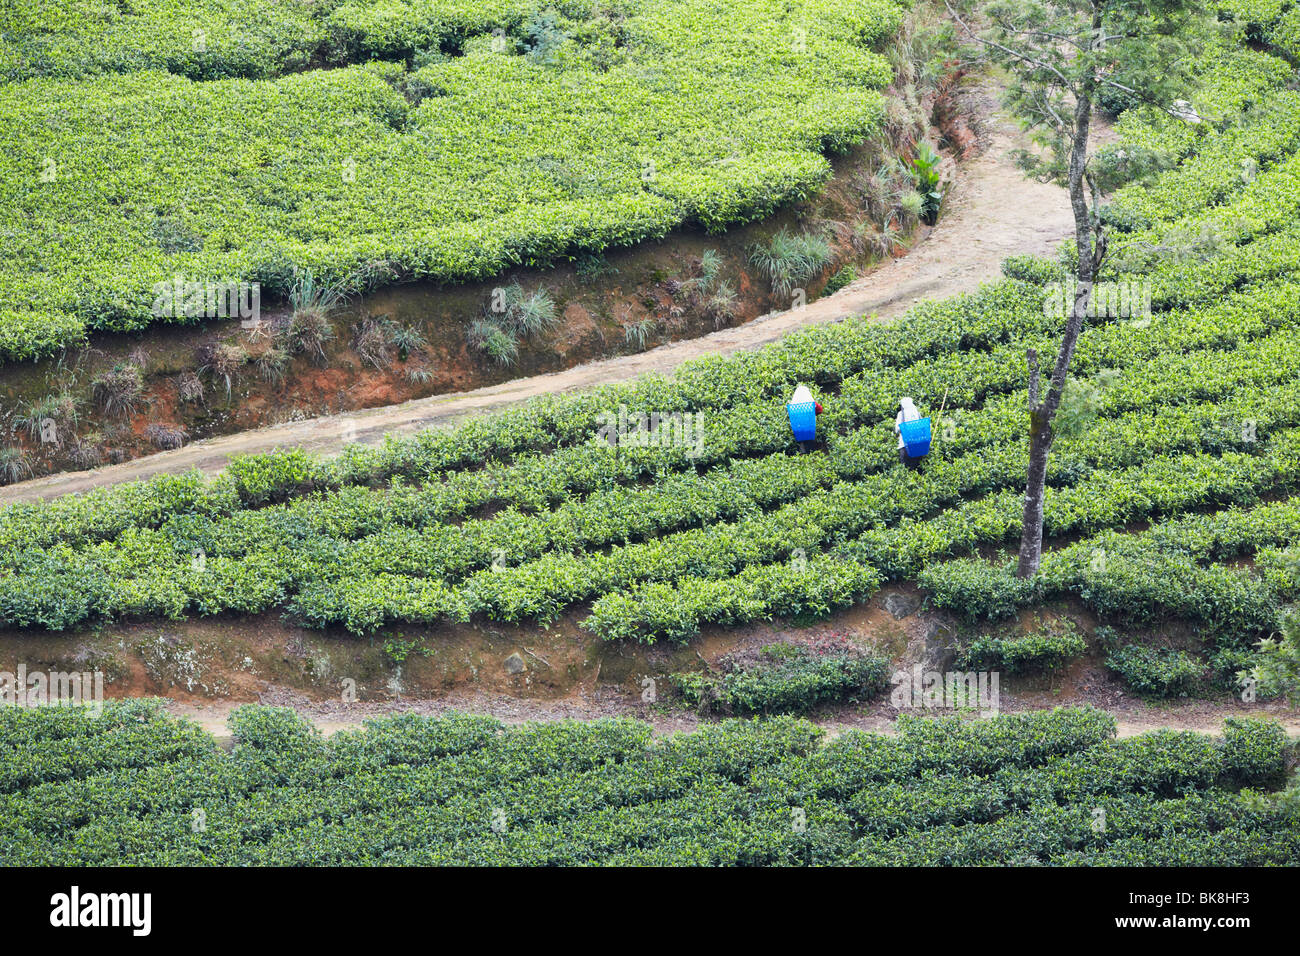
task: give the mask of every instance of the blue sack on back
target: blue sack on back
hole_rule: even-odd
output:
[[[918,458],[929,453],[931,441],[931,421],[928,417],[910,421],[899,423],[899,432],[909,457]]]
[[[807,402],[806,403],[788,404],[787,410],[791,428],[797,441],[809,441],[815,439],[816,421],[815,403]]]

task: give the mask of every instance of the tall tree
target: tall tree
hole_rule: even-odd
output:
[[[1051,374],[1044,389],[1039,356],[1034,348],[1027,352],[1030,449],[1018,570],[1020,577],[1036,575],[1041,560],[1045,483],[1049,454],[1055,437],[1054,422],[1066,394],[1069,369],[1107,250],[1107,237],[1098,213],[1103,189],[1098,172],[1090,163],[1088,147],[1092,121],[1100,98],[1109,91],[1123,92],[1132,102],[1147,103],[1176,115],[1188,115],[1175,96],[1190,85],[1190,71],[1197,38],[1203,35],[1204,10],[1201,0],[1002,0],[968,3],[962,13],[946,0],[951,16],[988,59],[1010,70],[1007,104],[1023,122],[1041,151],[1021,151],[1017,158],[1030,173],[1067,186],[1074,222],[1075,294]]]
[[[1244,681],[1249,679],[1254,681],[1258,692],[1264,695],[1284,695],[1293,707],[1300,707],[1300,615],[1293,611],[1283,618],[1280,636],[1259,642],[1260,655],[1257,664],[1250,672],[1243,672],[1238,676]]]

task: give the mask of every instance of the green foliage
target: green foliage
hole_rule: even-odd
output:
[[[237,744],[229,754],[194,725],[171,717],[154,704],[111,704],[95,720],[69,709],[0,708],[0,745],[11,757],[0,774],[0,852],[10,865],[843,865],[1110,864],[1295,865],[1300,859],[1296,809],[1280,801],[1260,801],[1235,792],[1237,787],[1273,788],[1279,751],[1275,730],[1229,725],[1222,743],[1203,735],[1164,731],[1116,741],[1114,719],[1096,710],[1062,710],[976,720],[902,718],[897,736],[848,730],[825,742],[817,727],[799,719],[729,720],[657,740],[648,725],[627,720],[506,725],[488,717],[398,715],[323,739],[289,710],[241,707],[230,717]],[[1105,811],[1106,828],[1094,826],[1096,808]]]
[[[558,50],[568,38],[559,24],[559,15],[552,9],[534,11],[525,23],[523,28],[526,56],[533,61],[549,66],[556,63]]]
[[[1275,787],[1281,784],[1285,777],[1287,761],[1286,754],[1289,744],[1285,730],[1277,722],[1260,718],[1227,718],[1224,727],[1222,776],[1229,786],[1236,788],[1247,786]]]
[[[1107,370],[1090,380],[1083,380],[1073,376],[1068,377],[1063,391],[1060,405],[1052,427],[1057,437],[1068,437],[1080,435],[1095,418],[1105,402],[1107,390],[1114,386],[1119,373],[1114,370]]]
[[[883,657],[865,654],[851,648],[776,644],[763,648],[760,659],[749,663],[733,662],[720,677],[699,673],[673,674],[672,680],[687,701],[709,710],[740,715],[806,713],[822,703],[865,700],[877,695],[889,686],[890,661]]]
[[[520,340],[541,333],[552,327],[558,319],[555,301],[544,288],[539,287],[527,294],[517,282],[493,291],[492,300],[483,317],[472,322],[468,334],[470,344],[485,353],[499,365],[510,366],[517,362]]]
[[[1052,282],[1058,282],[1064,279],[1064,273],[1059,262],[1036,256],[1027,254],[1012,256],[1004,259],[1001,264],[1001,272],[1008,278],[1017,279],[1039,285],[1045,285]]]
[[[528,293],[516,282],[501,290],[501,309],[492,308],[492,315],[504,328],[519,336],[534,335],[549,329],[557,320],[555,300],[546,289],[539,287]]]
[[[918,582],[932,594],[931,600],[937,606],[959,611],[972,620],[1001,618],[1009,616],[1032,601],[1037,594],[1033,580],[1018,577],[1013,563],[994,565],[972,561],[952,561],[934,564],[922,571]]]
[[[1064,621],[1057,625],[1044,627],[1026,633],[1003,636],[981,635],[971,642],[959,656],[956,665],[959,669],[980,670],[998,670],[1013,674],[1042,671],[1051,672],[1061,669],[1086,652],[1088,643],[1072,622]]]
[[[817,275],[829,263],[831,256],[829,244],[823,239],[806,233],[795,234],[783,226],[765,245],[759,243],[750,250],[750,261],[769,282],[774,293],[785,296]]]
[[[1048,595],[1077,593],[1106,614],[1181,614],[1243,636],[1271,630],[1272,588],[1179,554],[1175,532],[1082,544],[1049,557],[1051,576],[1026,584],[976,562],[945,565],[940,559],[1004,540],[1018,527],[1023,461],[1022,355],[1026,344],[1052,325],[1029,286],[1011,280],[954,302],[921,307],[901,326],[848,322],[804,332],[762,352],[687,366],[670,382],[651,380],[585,395],[557,397],[442,432],[356,449],[331,462],[298,452],[238,459],[216,482],[170,479],[0,512],[0,618],[13,627],[71,627],[103,615],[179,616],[288,607],[307,623],[366,632],[389,623],[459,621],[476,612],[498,620],[547,622],[575,603],[594,601],[586,627],[605,638],[687,640],[704,625],[823,615],[873,592],[884,578],[948,575],[958,592],[936,587],[934,603],[994,617]],[[1290,488],[1300,472],[1293,429],[1300,425],[1299,342],[1287,293],[1250,291],[1183,320],[1140,328],[1100,323],[1081,340],[1077,368],[1092,373],[1117,363],[1125,370],[1083,435],[1058,439],[1046,511],[1049,532],[1086,535],[1213,502],[1251,504],[1259,494]],[[596,416],[624,404],[636,409],[710,409],[701,446],[610,448],[596,439]],[[920,473],[898,470],[889,419],[899,394],[935,395],[948,388],[957,427]],[[828,453],[792,458],[783,404],[798,381],[830,382],[839,391],[823,416]],[[1273,508],[1242,518],[1214,519],[1242,549],[1286,543],[1293,531],[1289,512]],[[1268,441],[1251,441],[1222,423],[1250,416]],[[1119,556],[1107,572],[1091,567],[1097,546]],[[196,546],[208,555],[204,571],[190,567]],[[499,550],[509,555],[505,568],[491,568]],[[1139,576],[1149,553],[1161,564]]]
[[[32,475],[32,469],[23,449],[15,447],[0,447],[0,484],[9,484],[19,482]]]
[[[227,721],[227,726],[238,747],[264,751],[275,751],[295,748],[318,737],[319,733],[307,719],[291,708],[285,707],[264,707],[245,705],[232,710]]]
[[[822,291],[822,296],[829,296],[856,280],[857,276],[856,270],[847,264],[830,277]]]
[[[1061,320],[1045,312],[1042,264],[1009,266],[1014,275],[971,294],[915,306],[899,324],[852,320],[800,332],[759,351],[692,362],[672,375],[539,400],[455,427],[348,449],[333,461],[299,454],[244,458],[215,481],[185,475],[0,511],[0,625],[11,628],[74,628],[99,619],[289,610],[305,623],[366,634],[390,625],[453,623],[471,618],[546,624],[575,609],[588,631],[609,639],[686,641],[706,626],[824,615],[874,592],[884,580],[921,580],[933,605],[989,621],[1048,600],[1075,599],[1106,622],[1154,631],[1174,619],[1201,632],[1217,678],[1255,666],[1253,645],[1276,632],[1280,611],[1300,594],[1300,574],[1287,556],[1300,547],[1300,518],[1292,498],[1300,484],[1300,288],[1294,279],[1300,206],[1300,98],[1285,88],[1291,69],[1267,54],[1219,44],[1203,67],[1205,99],[1226,119],[1186,138],[1185,122],[1130,109],[1121,122],[1122,141],[1174,159],[1147,184],[1119,189],[1114,205],[1144,224],[1112,240],[1122,251],[1152,251],[1150,323],[1099,315],[1082,333],[1072,365],[1075,426],[1060,428],[1048,466],[1044,521],[1051,546],[1036,579],[1020,581],[995,554],[1020,532],[1026,450],[1023,396],[1027,347],[1049,355]],[[623,405],[635,435],[640,414],[705,413],[700,441],[611,447],[598,430]],[[934,450],[917,472],[898,468],[891,421],[900,394],[935,410],[948,395]],[[784,405],[796,383],[810,383],[826,408],[818,423],[825,450],[795,457]],[[681,287],[701,304],[723,286],[720,263],[706,254]],[[579,32],[570,35],[547,74],[560,70]],[[1256,160],[1254,179],[1242,178],[1241,159]],[[204,572],[191,566],[196,547],[207,555]],[[566,175],[564,162],[547,162],[548,175]],[[1179,259],[1175,251],[1198,243],[1202,252]],[[1272,104],[1251,114],[1247,100]]]
[[[555,7],[505,0],[436,5],[405,0],[304,5],[252,0],[141,0],[130,15],[82,0],[51,0],[60,19],[52,25],[7,4],[0,21],[0,111],[10,147],[0,174],[0,232],[9,237],[0,271],[0,357],[25,360],[80,343],[91,332],[136,330],[158,321],[200,321],[200,316],[156,315],[154,286],[174,279],[261,282],[263,301],[289,294],[298,275],[354,293],[391,280],[484,280],[517,266],[542,267],[665,235],[683,223],[716,230],[765,217],[785,203],[812,195],[832,173],[825,152],[844,150],[879,130],[891,69],[877,49],[897,29],[903,11],[893,1],[760,0],[739,11],[713,0],[649,0],[629,8]],[[236,135],[222,135],[234,118],[257,118]],[[804,51],[791,49],[794,29],[807,30]]]
[[[60,443],[75,432],[80,419],[80,401],[66,389],[28,403],[25,411],[14,416],[13,424],[27,433],[28,440],[34,442],[48,440],[45,426],[47,421],[55,424],[55,441]]]
[[[909,164],[916,191],[921,196],[921,208],[918,213],[926,222],[933,223],[938,215],[943,196],[940,186],[942,156],[927,142],[923,140],[916,146],[916,154]]]
[[[638,350],[644,350],[655,327],[655,322],[651,319],[646,319],[641,321],[627,325],[624,329],[625,341]]]
[[[384,642],[384,650],[386,655],[394,664],[401,665],[406,661],[412,652],[416,652],[423,656],[429,656],[434,652],[417,638],[406,639],[399,633],[397,636],[386,638]]]
[[[233,77],[270,77],[306,68],[327,42],[327,29],[309,5],[268,0],[139,0],[129,6],[105,5],[88,0],[49,0],[38,5],[8,4],[0,11],[0,79],[11,81],[39,77],[62,77],[161,69],[202,81]]]
[[[1197,56],[1216,31],[1211,17],[1206,16],[1200,3],[1175,1],[1149,5],[1109,2],[1085,5],[1056,0],[1025,5],[1011,0],[995,0],[981,5],[987,25],[978,35],[988,43],[978,48],[1012,73],[1006,102],[1030,129],[1040,152],[1021,151],[1020,160],[1033,173],[1065,183],[1075,134],[1074,102],[1082,100],[1108,109],[1140,102],[1164,108],[1196,85]]]
[[[1203,664],[1184,652],[1167,648],[1159,649],[1131,643],[1114,651],[1106,657],[1106,666],[1117,674],[1131,687],[1139,693],[1157,697],[1187,696],[1204,676],[1205,670]]]
[[[1300,700],[1300,617],[1293,611],[1283,619],[1280,636],[1270,636],[1260,641],[1258,662],[1248,675],[1259,682],[1259,690],[1266,695],[1283,694],[1294,704]]]

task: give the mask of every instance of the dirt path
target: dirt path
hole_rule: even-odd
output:
[[[997,108],[989,89],[981,86],[975,96],[984,100],[980,154],[962,165],[946,202],[944,216],[928,238],[908,255],[890,262],[834,294],[801,309],[769,314],[744,325],[633,355],[589,363],[565,371],[520,379],[464,393],[436,396],[407,403],[253,430],[203,441],[175,450],[89,471],[58,474],[0,488],[0,505],[57,496],[195,468],[210,474],[222,469],[232,456],[292,446],[335,455],[346,442],[377,443],[385,434],[416,432],[550,393],[565,392],[628,380],[650,372],[670,373],[681,363],[700,356],[750,350],[778,340],[797,329],[866,313],[892,319],[920,300],[965,292],[998,275],[1001,259],[1014,254],[1048,254],[1073,229],[1066,194],[1060,187],[1029,181],[1011,161],[1010,151],[1026,142],[1011,118]]]
[[[495,717],[509,725],[527,721],[588,720],[618,716],[645,720],[659,735],[697,730],[705,721],[687,710],[630,707],[612,694],[607,698],[576,698],[559,701],[537,701],[472,691],[458,692],[444,698],[385,703],[324,704],[302,700],[292,693],[282,698],[272,688],[264,703],[292,706],[326,736],[361,727],[366,720],[404,712],[438,715],[454,711]],[[1193,731],[1213,735],[1222,734],[1223,719],[1243,715],[1235,707],[1215,708],[1194,701],[1183,707],[1151,708],[1150,714],[1135,714],[1128,710],[1117,714],[1117,737],[1124,738],[1161,729]],[[849,729],[886,734],[898,732],[893,717],[859,715],[844,707],[812,718],[831,738]],[[205,704],[171,703],[167,708],[172,714],[192,720],[218,739],[229,738],[228,718],[236,703],[219,701]],[[1300,718],[1273,712],[1255,715],[1278,720],[1290,738],[1300,738]]]

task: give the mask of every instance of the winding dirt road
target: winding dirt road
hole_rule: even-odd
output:
[[[385,434],[408,433],[451,424],[461,419],[549,393],[567,392],[631,379],[650,372],[670,373],[683,362],[707,354],[726,354],[761,347],[801,328],[862,314],[890,320],[920,300],[974,290],[980,282],[998,276],[1002,258],[1017,254],[1051,255],[1057,243],[1073,230],[1066,193],[1062,188],[1028,180],[1012,161],[1010,152],[1026,142],[1012,119],[998,108],[986,89],[975,94],[986,100],[979,154],[961,165],[945,205],[945,214],[928,238],[906,256],[893,260],[834,294],[800,309],[766,315],[744,325],[632,355],[593,362],[564,371],[520,379],[468,392],[429,397],[396,405],[268,427],[210,439],[178,449],[88,471],[57,474],[0,488],[0,505],[53,497],[195,468],[209,474],[222,470],[233,455],[265,452],[280,447],[298,447],[326,455],[337,454],[346,442],[378,443]]]
[[[385,434],[408,433],[444,425],[545,394],[565,392],[632,379],[647,373],[670,373],[683,362],[708,354],[727,354],[762,347],[798,329],[863,314],[889,321],[923,299],[963,293],[998,275],[1004,257],[1021,254],[1048,255],[1073,231],[1067,195],[1060,187],[1028,180],[1011,160],[1012,150],[1027,143],[1011,118],[997,107],[985,86],[976,94],[984,99],[979,155],[961,164],[945,204],[945,215],[927,239],[905,256],[889,262],[830,296],[797,310],[769,314],[744,325],[643,352],[462,393],[430,397],[401,404],[265,428],[209,439],[179,449],[89,471],[54,475],[0,488],[0,505],[42,499],[195,468],[209,474],[219,472],[233,455],[263,452],[279,447],[299,447],[327,455],[338,453],[346,442],[377,443]],[[277,699],[274,693],[262,703],[295,706],[327,735],[360,725],[365,719],[404,710],[438,714],[450,709],[492,714],[510,723],[526,720],[590,719],[616,712],[648,719],[659,733],[694,730],[700,720],[690,713],[629,712],[601,701],[572,700],[543,702],[502,697],[467,688],[439,700],[405,700],[395,704],[357,705],[347,711],[303,701]],[[1163,727],[1216,733],[1233,708],[1200,712],[1190,706],[1153,713],[1120,713],[1118,732],[1121,738]],[[205,704],[171,702],[169,711],[194,720],[220,738],[228,738],[227,719],[234,703],[216,700]],[[888,733],[895,731],[889,720],[847,720],[833,716],[819,721],[832,737],[850,727]],[[1282,715],[1288,734],[1300,735],[1300,723],[1288,715]],[[1099,143],[1112,138],[1104,125],[1097,130]]]

